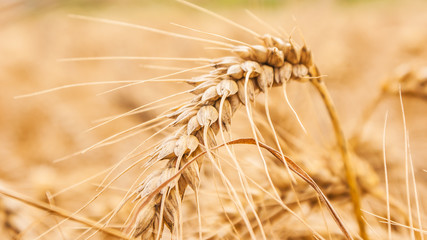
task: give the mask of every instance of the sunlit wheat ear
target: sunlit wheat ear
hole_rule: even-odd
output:
[[[229,133],[232,124],[231,117],[241,105],[246,105],[247,109],[258,93],[265,92],[271,87],[280,86],[287,81],[307,81],[312,77],[319,77],[317,69],[306,46],[298,49],[288,41],[269,35],[260,36],[263,45],[241,45],[233,46],[232,51],[235,55],[212,60],[213,70],[209,73],[192,79],[188,81],[194,87],[191,91],[195,96],[192,100],[167,116],[173,120],[169,127],[179,128],[172,135],[155,148],[152,154],[152,161],[167,161],[167,167],[158,174],[150,175],[137,191],[141,199],[154,188],[158,187],[166,177],[173,173],[173,169],[179,168],[196,154],[204,149],[210,149],[216,145],[216,135],[220,129]],[[199,173],[203,160],[200,159],[190,165],[174,183],[169,185],[140,209],[134,229],[134,236],[155,237],[158,231],[163,226],[154,226],[162,222],[174,233],[180,223],[176,221],[180,214],[177,202],[181,202],[185,190],[188,185],[195,191],[200,182]],[[180,194],[172,194],[172,189],[176,189],[177,185]],[[151,218],[143,218],[148,212]],[[252,118],[250,111],[248,110],[248,118]],[[214,158],[213,154],[208,154],[210,158]],[[163,205],[161,199],[165,199]]]

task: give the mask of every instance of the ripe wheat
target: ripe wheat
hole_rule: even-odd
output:
[[[193,59],[197,61],[208,61],[209,65],[191,69],[175,69],[182,73],[188,71],[197,72],[210,66],[210,72],[195,78],[182,80],[193,87],[189,92],[195,95],[192,99],[171,109],[166,113],[129,130],[134,130],[138,127],[147,126],[154,128],[168,122],[166,129],[172,132],[167,138],[162,140],[147,157],[149,159],[145,166],[161,163],[164,167],[157,169],[146,177],[133,193],[137,207],[132,216],[130,231],[132,236],[144,239],[161,239],[165,225],[173,235],[181,237],[182,233],[182,204],[186,190],[189,186],[196,194],[196,203],[201,179],[200,171],[204,161],[211,160],[214,164],[218,155],[216,149],[223,146],[228,150],[228,145],[219,145],[220,141],[227,142],[223,134],[231,135],[232,118],[240,106],[244,107],[255,139],[253,143],[259,148],[269,148],[259,141],[258,130],[253,118],[253,104],[258,94],[263,93],[267,96],[271,88],[285,85],[291,81],[312,83],[321,95],[332,121],[343,163],[321,177],[312,176],[319,185],[324,186],[334,185],[324,193],[332,199],[336,196],[351,194],[353,206],[362,238],[367,239],[361,212],[359,188],[355,181],[356,177],[352,169],[348,144],[343,134],[334,106],[308,48],[305,44],[300,48],[293,40],[269,35],[259,35],[248,29],[244,29],[257,37],[261,45],[253,45],[222,37],[233,44],[176,34],[139,26],[143,29],[209,43],[225,47],[229,56],[213,59]],[[263,220],[258,217],[256,213],[263,213],[263,204],[241,210],[248,213],[248,217],[242,216],[241,211],[229,212],[228,218],[232,218],[235,228],[246,227],[247,235],[256,238],[250,226],[258,224],[261,232]],[[403,93],[421,89],[425,91],[425,76],[413,78],[414,74],[404,74],[404,80],[400,80]],[[316,204],[317,196],[303,187],[293,188],[290,182],[276,188],[282,193],[290,193],[291,188],[296,195],[303,195],[310,206]],[[370,179],[363,177],[371,174],[376,176],[368,165],[365,173],[357,173],[363,194],[376,184],[365,183]],[[79,221],[96,229],[123,238],[122,233],[117,231],[108,232],[108,228],[99,223]],[[346,180],[336,180],[334,173],[341,171],[343,164],[347,175]],[[336,233],[336,237],[352,238],[344,228],[342,233]],[[396,92],[396,85],[388,84],[383,91]],[[282,152],[275,151],[277,159],[287,160]],[[301,235],[301,237],[310,237],[317,234],[313,231]],[[88,149],[109,143],[110,138]],[[272,203],[282,208],[275,200],[275,196],[271,196]],[[259,196],[255,193],[250,197],[261,198],[264,193]],[[185,3],[206,12],[211,13],[189,3]],[[282,170],[287,168],[279,164],[277,169]],[[130,81],[129,85],[140,83],[139,81]],[[362,165],[357,164],[358,169],[366,170]],[[139,108],[131,113],[139,112],[143,108]],[[273,134],[274,139],[278,142],[277,137]],[[221,135],[220,140],[216,135]],[[234,25],[235,23],[225,20]],[[129,25],[122,23],[118,25]],[[48,206],[43,207],[48,210]]]
[[[149,176],[137,191],[141,199],[169,178],[185,163],[204,149],[216,146],[215,136],[220,130],[229,131],[232,116],[241,104],[245,105],[255,100],[255,95],[274,86],[281,85],[287,81],[293,80],[298,81],[307,80],[311,77],[320,77],[317,68],[313,63],[310,52],[305,45],[298,51],[291,42],[286,42],[279,38],[268,35],[261,37],[264,45],[244,46],[236,46],[232,50],[238,57],[226,57],[213,60],[212,64],[214,68],[210,73],[187,81],[195,87],[191,92],[196,95],[191,101],[167,116],[174,120],[170,125],[178,127],[177,131],[156,148],[152,159],[158,161],[168,161],[165,168]],[[134,236],[140,236],[144,239],[155,238],[160,222],[164,222],[170,230],[174,231],[179,218],[178,205],[187,185],[196,191],[199,184],[199,172],[202,160],[191,163],[178,179],[176,184],[171,184],[154,197],[139,212],[136,222]],[[162,204],[162,197],[164,202],[164,213],[161,212]]]

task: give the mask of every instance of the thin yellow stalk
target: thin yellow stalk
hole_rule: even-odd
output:
[[[365,223],[363,219],[363,214],[361,210],[361,202],[360,191],[356,180],[356,176],[353,165],[351,161],[349,150],[348,142],[345,136],[340,122],[338,116],[337,112],[331,97],[328,91],[324,82],[319,78],[317,78],[310,81],[315,87],[321,96],[324,103],[326,107],[332,123],[335,135],[341,154],[342,159],[344,166],[346,176],[346,180],[349,187],[350,195],[352,200],[353,206],[353,210],[357,220],[359,228],[360,236],[364,239],[368,239]]]
[[[95,221],[83,217],[77,216],[73,213],[53,205],[52,206],[48,204],[34,199],[30,199],[29,197],[15,193],[9,191],[4,189],[0,189],[0,194],[17,200],[29,205],[40,209],[57,215],[66,219],[69,219],[76,222],[81,223],[90,227],[96,229],[112,236],[117,237],[121,239],[132,239],[121,232],[115,229],[107,228],[102,224],[98,223]]]

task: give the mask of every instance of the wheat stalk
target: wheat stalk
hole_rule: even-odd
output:
[[[1,188],[0,190],[0,194],[20,201],[27,204],[27,205],[35,207],[43,210],[47,212],[52,213],[65,218],[65,219],[69,219],[86,225],[110,235],[124,239],[128,239],[128,237],[120,231],[113,229],[107,228],[101,224],[95,221],[79,216],[75,216],[75,213],[73,213],[55,206],[50,206],[49,204],[36,200],[30,198],[26,196]]]

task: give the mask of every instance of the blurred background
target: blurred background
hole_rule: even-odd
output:
[[[174,72],[161,66],[187,68],[192,66],[185,62],[128,60],[94,61],[60,61],[65,58],[115,56],[195,57],[218,57],[228,53],[198,42],[161,35],[133,28],[94,22],[73,18],[70,14],[89,16],[132,23],[200,37],[206,36],[170,24],[175,23],[251,43],[257,43],[253,37],[217,19],[170,0],[152,1],[84,1],[76,0],[45,1],[0,0],[0,187],[10,189],[44,202],[52,202],[73,212],[92,196],[98,185],[84,184],[63,192],[66,188],[91,177],[103,180],[95,175],[122,159],[136,145],[149,136],[151,132],[142,133],[122,144],[113,144],[62,160],[66,156],[82,150],[111,135],[156,116],[160,112],[152,111],[126,118],[88,132],[100,119],[122,113],[159,98],[189,88],[184,84],[143,84],[102,95],[98,95],[118,85],[102,84],[68,88],[45,94],[23,98],[17,96],[66,85],[86,82],[90,83],[123,80],[140,80]],[[271,33],[270,29],[257,21],[244,10],[248,9],[268,24],[289,33],[300,43],[306,42],[310,48],[336,103],[346,131],[350,134],[364,110],[380,93],[384,81],[398,77],[404,71],[423,69],[427,64],[427,1],[348,0],[302,1],[257,0],[213,1],[193,1],[260,33]],[[402,166],[405,154],[404,134],[399,98],[391,93],[376,107],[361,135],[362,142],[381,149],[385,112],[389,114],[387,133],[388,154],[397,162],[390,161],[391,166]],[[30,239],[41,234],[58,219],[49,214],[38,211],[13,200],[0,197],[1,225],[0,239]],[[420,192],[426,188],[427,93],[404,96],[407,126],[411,143],[411,151]],[[122,189],[111,189],[108,200],[100,198],[81,214],[97,220],[117,205]],[[297,104],[302,95],[290,93],[297,111],[302,112],[305,106]],[[396,184],[401,183],[403,174],[400,168],[392,168],[390,175],[396,171]],[[126,183],[136,181],[130,174],[118,180]],[[65,235],[73,236],[75,228],[65,228]],[[280,104],[272,103],[272,108],[280,111]],[[303,122],[311,118],[307,115]],[[183,75],[189,77],[195,74]]]

